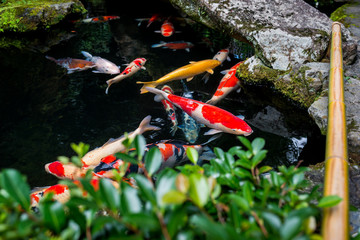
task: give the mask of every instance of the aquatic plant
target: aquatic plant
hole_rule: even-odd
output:
[[[157,174],[161,161],[161,154],[157,148],[152,148],[145,156],[145,139],[140,135],[132,142],[128,141],[124,143],[128,147],[137,147],[133,154],[121,154],[123,160],[139,165],[144,171],[144,175],[136,174],[131,175],[137,187],[130,187],[123,179],[126,168],[117,173],[116,180],[119,184],[119,189],[115,188],[108,179],[100,179],[98,191],[90,183],[90,174],[80,180],[83,190],[70,181],[61,181],[69,186],[71,193],[71,199],[64,204],[52,200],[52,194],[46,195],[40,202],[37,211],[30,210],[30,188],[25,179],[19,172],[13,169],[5,169],[0,174],[0,239],[85,239],[111,239],[115,238],[138,239],[286,239],[320,239],[319,232],[321,209],[335,205],[341,201],[337,196],[320,197],[317,187],[308,192],[303,191],[308,182],[304,178],[305,167],[292,166],[290,167],[280,166],[277,171],[261,164],[267,153],[264,149],[265,141],[258,137],[251,142],[243,137],[238,137],[243,146],[234,146],[226,152],[219,148],[214,148],[216,158],[201,166],[197,164],[198,156],[194,149],[188,148],[187,155],[193,165],[189,164],[173,169],[166,169]],[[77,162],[88,149],[87,144],[71,145],[78,155],[72,158]],[[140,162],[144,154],[145,162]]]

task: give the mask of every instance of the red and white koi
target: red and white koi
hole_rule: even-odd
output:
[[[77,167],[77,166],[72,163],[67,163],[65,164],[59,161],[55,161],[45,165],[45,171],[55,176],[60,179],[68,179],[75,180],[85,176],[87,170],[82,168]]]
[[[165,99],[161,101],[164,107],[166,112],[167,112],[168,116],[171,121],[173,126],[171,128],[171,133],[174,137],[174,135],[178,128],[178,123],[177,121],[175,109],[173,104]],[[166,92],[169,93],[174,94],[174,93],[170,86],[164,85],[161,90]]]
[[[82,161],[83,165],[82,167],[86,169],[93,168],[95,168],[101,161],[101,159],[105,157],[125,150],[125,146],[121,143],[127,138],[124,136],[118,137],[120,138],[110,140],[101,147],[95,149],[89,152],[83,156]],[[130,140],[134,139],[137,135],[142,134],[147,131],[154,130],[160,130],[160,128],[152,125],[150,124],[151,116],[149,115],[142,120],[138,128],[134,131],[128,134],[127,136]]]
[[[219,51],[214,55],[213,59],[220,61],[221,63],[222,64],[225,60],[230,61],[231,61],[230,57],[228,56],[229,54],[229,48],[224,48],[226,49],[223,49]],[[203,76],[203,78],[205,82],[206,84],[208,80],[210,76],[210,75],[211,74],[207,73]]]
[[[190,52],[190,48],[191,48],[195,45],[190,42],[181,41],[171,42],[167,42],[161,41],[161,42],[157,44],[154,44],[150,47],[155,48],[159,47],[171,49],[174,51],[181,49],[185,49],[188,52]]]
[[[231,67],[231,69],[226,71],[226,73],[220,82],[215,93],[214,94],[211,99],[206,102],[208,104],[214,105],[224,98],[232,91],[238,89],[240,90],[240,82],[238,78],[236,76],[236,71],[239,66],[244,62],[242,61]]]
[[[118,16],[97,16],[99,17],[86,18],[86,19],[71,21],[74,23],[78,22],[87,23],[91,23],[106,22],[110,20],[114,20],[119,19],[121,18]]]
[[[188,114],[198,122],[203,124],[212,129],[205,133],[205,135],[209,135],[224,132],[237,135],[242,135],[249,136],[253,131],[249,125],[243,120],[237,117],[231,113],[215,106],[191,99],[186,98],[171,94],[165,92],[155,88],[147,87],[145,88],[150,92],[156,94],[155,101],[160,101],[165,99],[171,102],[176,106]]]
[[[175,30],[174,26],[169,20],[165,20],[161,26],[161,27],[160,31],[154,31],[157,33],[161,33],[163,37],[168,37],[172,36],[175,32]],[[176,31],[177,34],[180,31]]]
[[[161,19],[161,18],[160,14],[153,14],[151,18],[138,18],[135,20],[139,21],[138,27],[139,26],[140,26],[142,22],[147,20],[148,22],[146,27],[148,28],[152,23],[156,21]]]
[[[44,56],[48,59],[63,67],[67,69],[69,71],[66,73],[70,74],[77,71],[83,71],[92,68],[96,67],[95,63],[94,62],[81,59],[66,58],[60,59],[56,59],[52,57],[48,56]]]
[[[146,64],[146,59],[144,58],[137,58],[134,60],[129,64],[127,66],[123,72],[122,72],[117,76],[113,78],[106,81],[107,85],[108,85],[106,89],[105,93],[108,94],[109,87],[113,84],[121,81],[126,78],[131,76],[141,69],[146,70],[146,69],[144,66],[145,62]]]
[[[119,67],[115,65],[115,64],[108,60],[97,56],[92,56],[90,53],[83,51],[80,52],[88,59],[85,60],[92,61],[96,66],[97,71],[92,71],[96,73],[115,74],[119,74],[120,72],[120,71]]]

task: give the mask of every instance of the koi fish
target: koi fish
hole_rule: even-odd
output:
[[[214,94],[211,99],[206,102],[208,104],[215,105],[221,100],[227,96],[230,92],[236,89],[240,89],[240,82],[238,78],[236,76],[236,71],[239,66],[244,62],[242,61],[233,66],[230,70],[224,72],[226,72],[226,73],[220,82],[215,93]]]
[[[191,143],[195,143],[198,137],[200,130],[201,126],[195,120],[186,113],[183,110],[182,115],[182,125],[178,127],[182,130],[187,141]],[[184,81],[182,79],[181,81],[183,85],[184,91],[182,95],[182,97],[190,98],[193,99],[193,95],[188,89]]]
[[[66,164],[62,163],[59,161],[55,161],[45,165],[45,171],[55,176],[60,179],[69,179],[74,180],[85,176],[87,170],[76,166],[72,163],[68,163]]]
[[[169,37],[173,35],[175,31],[174,25],[168,20],[165,20],[161,26],[161,30],[159,31],[155,31],[156,33],[160,33],[165,37]],[[176,33],[179,33],[179,31],[176,31]]]
[[[30,195],[31,206],[32,208],[36,208],[37,207],[39,202],[42,198],[48,194],[52,193],[53,195],[52,199],[59,202],[64,204],[65,203],[70,199],[70,191],[68,186],[63,184],[58,184],[54,185],[45,187],[40,187],[33,189],[32,193]],[[91,178],[90,183],[93,187],[95,191],[99,191],[99,179],[92,179]],[[118,189],[120,185],[116,182],[109,179],[109,180],[106,181],[111,181],[112,185],[116,188]],[[82,185],[80,181],[73,181],[74,183],[80,187],[82,187]]]
[[[44,56],[48,59],[63,67],[67,69],[69,71],[66,73],[70,74],[77,71],[83,71],[92,68],[96,67],[95,63],[94,63],[91,61],[84,60],[82,59],[75,59],[71,58],[55,59],[55,58],[48,56]]]
[[[93,72],[98,73],[112,74],[116,74],[120,73],[120,70],[118,66],[108,60],[105,59],[97,56],[92,56],[90,53],[83,51],[80,52],[86,57],[86,60],[91,61],[96,65],[96,67],[97,71],[93,71]]]
[[[73,21],[74,23],[78,22],[87,23],[93,23],[102,22],[106,22],[110,20],[114,20],[119,19],[121,18],[118,16],[98,16],[100,17],[95,17],[79,20]]]
[[[168,116],[171,121],[173,126],[171,128],[171,133],[173,137],[175,133],[176,132],[178,127],[177,126],[178,124],[175,111],[174,105],[170,102],[164,99],[164,100],[161,101],[164,107],[166,112],[167,112]],[[163,86],[161,90],[166,92],[169,93],[173,94],[173,90],[169,86],[165,85],[166,86]]]
[[[202,144],[194,145],[189,144],[183,141],[177,140],[163,140],[155,143],[151,143],[146,145],[145,151],[149,151],[151,148],[156,147],[160,150],[162,158],[162,162],[160,167],[158,171],[160,171],[167,167],[173,168],[184,163],[184,162],[188,160],[186,153],[187,148],[191,147],[198,151],[199,155],[201,159],[205,159],[209,158],[209,152],[211,152],[211,149],[205,145],[219,137],[217,136],[211,138],[206,142]],[[117,159],[114,155],[110,155],[103,159],[99,165],[94,169],[94,173],[100,177],[104,177],[113,178],[114,176],[112,171],[113,169],[118,170],[120,166],[124,165],[124,161],[120,159]],[[127,170],[127,174],[132,173],[138,173],[142,174],[142,170],[136,165],[130,164]],[[202,157],[201,157],[203,153],[207,154]],[[213,156],[211,154],[210,158]]]
[[[230,57],[228,56],[229,54],[229,48],[225,48],[227,49],[223,49],[219,51],[214,55],[213,59],[215,59],[221,62],[221,65],[225,60],[230,61],[231,61]],[[205,84],[206,84],[209,78],[210,74],[206,73],[203,77]]]
[[[144,86],[140,89],[141,93],[141,94],[149,92],[148,91],[145,87],[151,87],[153,88],[159,85],[162,85],[166,83],[174,80],[187,79],[187,81],[192,81],[193,77],[204,72],[208,72],[212,74],[213,74],[213,69],[221,64],[221,62],[215,59],[207,59],[202,61],[194,62],[190,62],[190,64],[186,65],[175,70],[167,74],[159,79],[155,81],[147,82],[137,82],[137,84],[144,84]]]
[[[138,27],[139,26],[140,26],[142,22],[148,20],[148,23],[146,27],[148,28],[153,22],[160,19],[161,18],[159,14],[155,14],[150,18],[140,18],[137,19],[135,20],[139,21]]]
[[[111,139],[101,147],[95,149],[89,152],[82,157],[83,168],[87,169],[96,167],[100,162],[102,158],[125,150],[125,146],[121,143],[127,138],[124,136],[122,136],[116,139]],[[149,115],[143,119],[136,130],[130,133],[129,133],[127,137],[131,140],[135,138],[135,136],[143,133],[150,130],[160,130],[160,128],[152,125],[150,124],[151,116]]]
[[[154,99],[156,101],[161,101],[163,98],[171,102],[176,106],[188,114],[198,122],[203,124],[212,129],[205,133],[205,135],[209,135],[224,132],[237,135],[243,135],[248,136],[253,132],[250,126],[246,122],[227,111],[212,105],[208,104],[198,101],[190,99],[167,93],[156,88],[146,87],[146,89],[156,95]]]
[[[173,51],[179,50],[180,49],[184,49],[188,52],[190,52],[190,48],[191,48],[195,45],[190,42],[181,41],[171,42],[166,42],[162,41],[158,44],[154,44],[150,47],[155,48],[160,47],[164,48],[173,49]]]
[[[129,64],[127,66],[123,72],[117,76],[113,78],[106,81],[107,85],[108,85],[106,89],[105,93],[108,94],[109,87],[113,84],[121,81],[126,78],[131,76],[141,69],[145,70],[147,69],[143,66],[146,62],[146,59],[144,58],[137,58],[134,60]]]

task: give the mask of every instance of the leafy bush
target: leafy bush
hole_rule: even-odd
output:
[[[192,148],[186,150],[192,164],[177,167],[178,171],[168,168],[157,174],[161,161],[160,151],[155,148],[144,154],[145,139],[138,135],[133,144],[127,143],[129,147],[136,146],[135,155],[120,154],[125,161],[138,164],[144,170],[144,174],[133,174],[127,177],[134,179],[136,187],[131,186],[123,180],[125,168],[117,174],[118,189],[107,179],[101,179],[97,190],[90,184],[91,174],[80,180],[82,187],[69,181],[61,182],[68,184],[71,194],[70,200],[63,204],[52,200],[52,194],[47,195],[40,201],[37,212],[30,209],[30,189],[24,177],[15,169],[4,169],[0,176],[0,239],[158,239],[320,239],[318,228],[322,207],[330,207],[342,200],[335,196],[320,199],[320,194],[315,187],[310,193],[301,191],[307,182],[304,178],[305,167],[288,167],[280,166],[276,172],[267,166],[260,166],[267,153],[263,148],[265,144],[263,139],[257,138],[252,143],[242,136],[238,138],[246,148],[236,146],[225,152],[219,148],[214,149],[216,158],[201,166],[197,165],[198,155]],[[78,154],[84,151],[78,148],[87,146],[83,144],[77,148]],[[145,154],[144,164],[140,161]]]

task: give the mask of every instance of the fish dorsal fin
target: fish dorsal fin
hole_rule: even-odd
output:
[[[210,130],[204,133],[204,135],[212,135],[223,132],[220,130],[214,129],[210,129]]]
[[[186,79],[188,83],[190,81],[194,78],[194,77],[190,77]]]
[[[219,73],[226,75],[224,74],[226,74],[230,71],[229,68],[228,70],[224,70]]]
[[[115,141],[117,139],[111,138],[107,141],[107,142],[102,145],[105,146]]]
[[[237,117],[243,120],[245,119],[245,116],[240,114],[235,117]]]
[[[189,61],[190,64],[196,63],[196,61]]]
[[[208,73],[213,74],[215,72],[211,69],[206,70]]]

